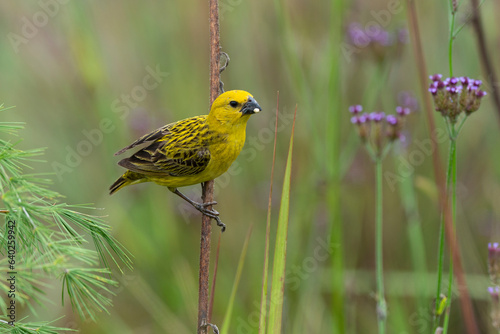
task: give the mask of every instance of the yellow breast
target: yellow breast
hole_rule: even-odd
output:
[[[176,188],[205,182],[216,178],[225,173],[241,152],[245,142],[246,121],[242,126],[238,125],[231,128],[230,132],[225,129],[210,129],[210,139],[207,140],[211,158],[206,168],[200,173],[196,175],[184,176],[178,176],[170,178],[157,178],[149,176],[149,180],[161,185]]]

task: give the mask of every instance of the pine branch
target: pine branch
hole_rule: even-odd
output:
[[[60,278],[63,283],[62,299],[64,304],[65,290],[73,307],[81,317],[96,320],[96,312],[106,312],[111,305],[111,286],[116,286],[117,282],[109,278],[111,271],[107,261],[111,261],[123,272],[120,264],[132,268],[130,254],[124,248],[111,234],[111,228],[100,217],[87,213],[96,210],[90,205],[71,205],[59,201],[63,196],[47,187],[52,184],[45,174],[25,173],[32,161],[40,161],[38,157],[43,154],[44,149],[20,150],[16,148],[16,143],[6,139],[0,139],[0,213],[4,215],[5,223],[0,225],[0,254],[5,255],[0,261],[0,274],[4,277],[15,275],[15,296],[10,301],[0,298],[0,331],[8,333],[53,333],[72,330],[53,326],[48,323],[28,323],[18,319],[10,325],[6,306],[13,300],[17,306],[27,305],[34,313],[33,305],[47,302],[44,291],[48,287],[46,278]],[[22,129],[22,123],[10,122],[0,122],[0,132],[10,136],[17,135],[17,131]],[[10,283],[2,279],[0,283],[0,293],[5,296],[9,295]],[[96,250],[89,249],[86,245],[89,235],[93,241]],[[106,268],[97,268],[99,263],[104,264]],[[7,109],[0,107],[0,112]]]

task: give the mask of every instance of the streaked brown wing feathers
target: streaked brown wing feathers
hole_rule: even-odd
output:
[[[132,171],[154,176],[184,176],[195,175],[203,171],[209,163],[211,157],[209,149],[206,145],[202,145],[201,139],[206,131],[205,121],[205,117],[198,117],[184,120],[158,130],[137,140],[130,148],[151,140],[156,140],[147,147],[137,152],[129,158],[121,160],[118,164]]]
[[[169,128],[171,124],[164,126],[140,138],[128,146],[115,153],[115,155],[119,155],[130,149],[142,144],[146,142],[154,141],[159,139],[169,134]]]

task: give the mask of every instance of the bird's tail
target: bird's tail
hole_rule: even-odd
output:
[[[128,185],[143,182],[145,181],[144,176],[140,174],[129,171],[127,171],[110,186],[109,190],[111,195],[120,189]]]

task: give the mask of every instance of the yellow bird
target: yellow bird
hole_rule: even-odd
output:
[[[166,125],[140,138],[114,155],[118,155],[138,145],[149,143],[147,147],[140,150],[128,158],[123,159],[117,164],[128,169],[110,188],[110,194],[114,193],[125,186],[145,182],[153,182],[166,187],[171,191],[181,197],[202,213],[216,220],[223,232],[226,226],[221,222],[218,211],[205,209],[216,202],[208,203],[198,203],[190,199],[180,192],[177,188],[205,182],[213,179],[226,172],[242,150],[245,141],[247,121],[251,115],[262,110],[257,102],[250,93],[240,90],[234,90],[223,93],[213,102],[209,115],[197,116]]]

